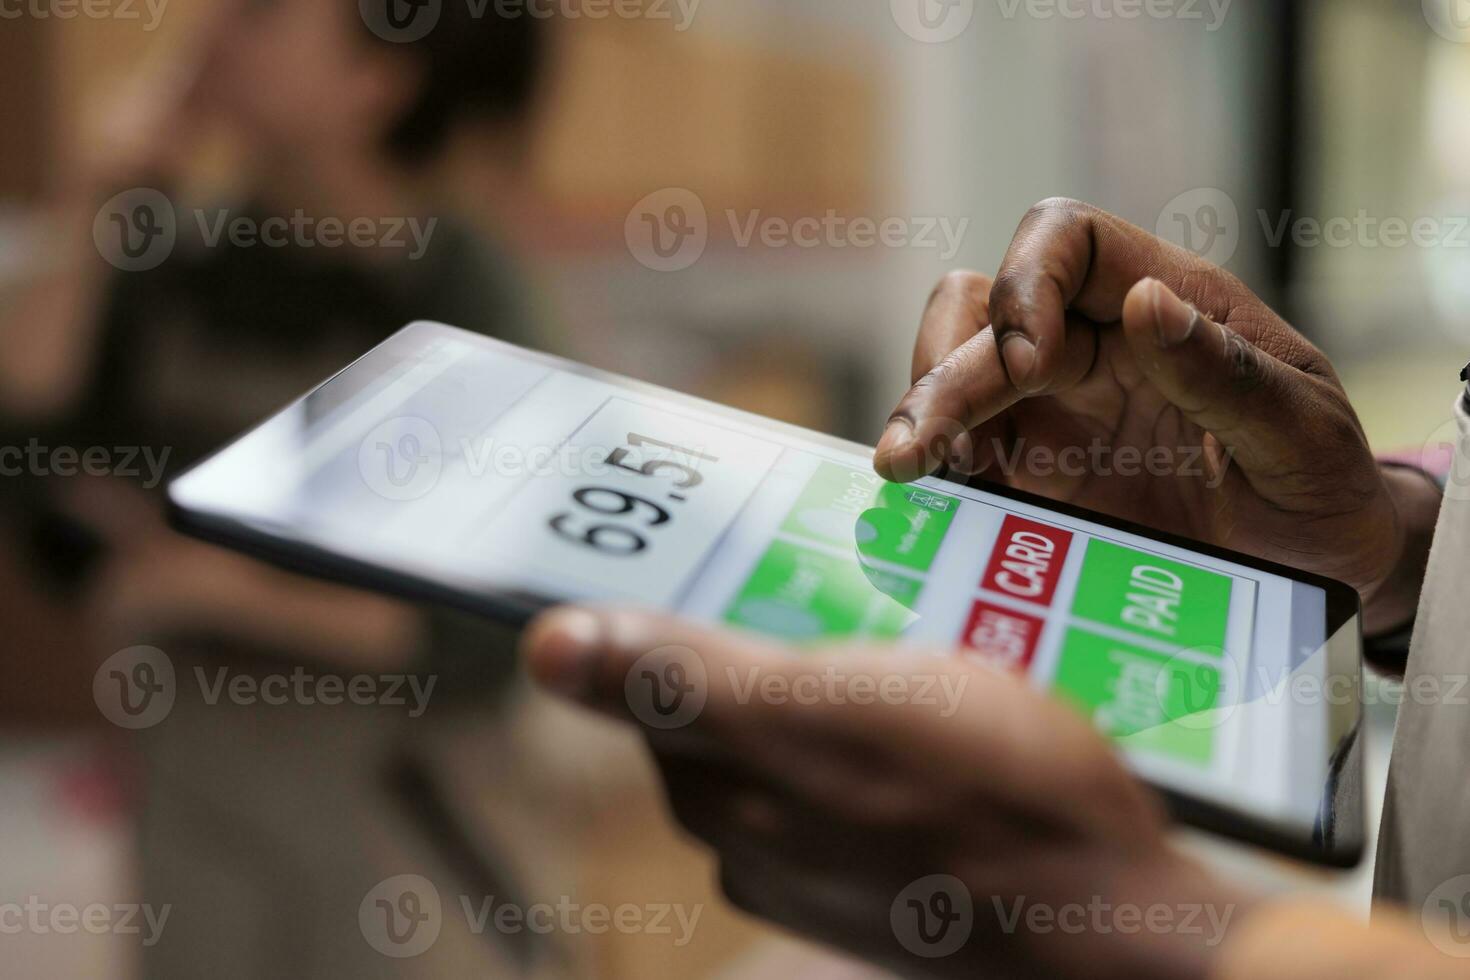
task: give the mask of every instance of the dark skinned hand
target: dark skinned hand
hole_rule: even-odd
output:
[[[1338,378],[1326,358],[1231,274],[1103,211],[1078,202],[1051,199],[1027,213],[994,281],[973,272],[952,272],[931,295],[916,344],[912,388],[897,406],[878,448],[874,465],[886,478],[907,482],[947,465],[952,473],[972,475],[1344,581],[1358,589],[1369,605],[1369,625],[1388,628],[1411,616],[1423,556],[1407,546],[1415,525],[1433,521],[1428,481],[1381,470]]]

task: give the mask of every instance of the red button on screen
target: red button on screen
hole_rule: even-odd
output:
[[[961,642],[967,648],[974,651],[985,661],[993,665],[1022,672],[1028,669],[1034,659],[1043,626],[1042,619],[981,601],[974,605]]]
[[[1053,598],[1072,537],[1072,533],[1009,515],[1004,522],[987,570],[981,584],[982,588],[1041,605],[1049,605]]]

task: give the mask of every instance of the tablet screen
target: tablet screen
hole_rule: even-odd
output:
[[[961,657],[1019,673],[1074,706],[1119,743],[1136,771],[1180,794],[1321,837],[1322,807],[1357,715],[1356,676],[1329,653],[1334,635],[1348,630],[1353,604],[1331,583],[1060,508],[1032,497],[931,479],[912,485],[887,484],[873,473],[869,450],[444,327],[415,324],[173,486],[176,506],[260,535],[438,584],[456,593],[530,606],[568,600],[625,601],[787,639],[796,647],[857,638]]]

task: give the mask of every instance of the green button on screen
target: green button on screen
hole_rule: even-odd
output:
[[[866,559],[883,561],[920,572],[929,571],[959,507],[959,499],[920,488],[887,483],[871,474],[824,462],[809,480],[782,525],[781,531],[793,536],[844,549],[855,549]]]
[[[1225,642],[1232,584],[1228,577],[1100,540],[1090,541],[1072,609],[1075,617],[1128,631],[1170,645],[1220,655]]]
[[[897,638],[915,617],[909,608],[916,601],[923,585],[917,580],[860,566],[856,558],[846,559],[781,541],[774,541],[726,612],[727,622],[798,641],[852,637]]]
[[[1211,718],[1221,696],[1221,674],[1213,666],[1168,657],[1075,628],[1066,634],[1055,682],[1055,693],[1081,709],[1103,733],[1115,738],[1126,747],[1204,766],[1212,757],[1214,734]]]

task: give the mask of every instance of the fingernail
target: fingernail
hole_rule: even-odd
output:
[[[951,446],[948,461],[950,466],[961,473],[968,474],[973,473],[976,462],[976,446],[972,435],[967,431],[956,436]]]
[[[525,650],[533,675],[540,684],[552,691],[571,698],[582,698],[590,692],[595,669],[606,636],[601,619],[586,609],[568,608],[547,614],[535,623],[525,639]]]
[[[1162,283],[1156,281],[1153,288],[1158,347],[1166,350],[1180,345],[1189,339],[1201,318],[1200,312],[1180,299]]]
[[[889,422],[875,450],[875,460],[886,460],[891,462],[892,457],[911,450],[915,437],[914,429],[905,419],[895,418]]]
[[[1024,392],[1029,391],[1030,377],[1034,369],[1037,351],[1035,345],[1028,336],[1018,333],[1007,333],[1003,339],[1001,353],[1010,380],[1017,389]]]

